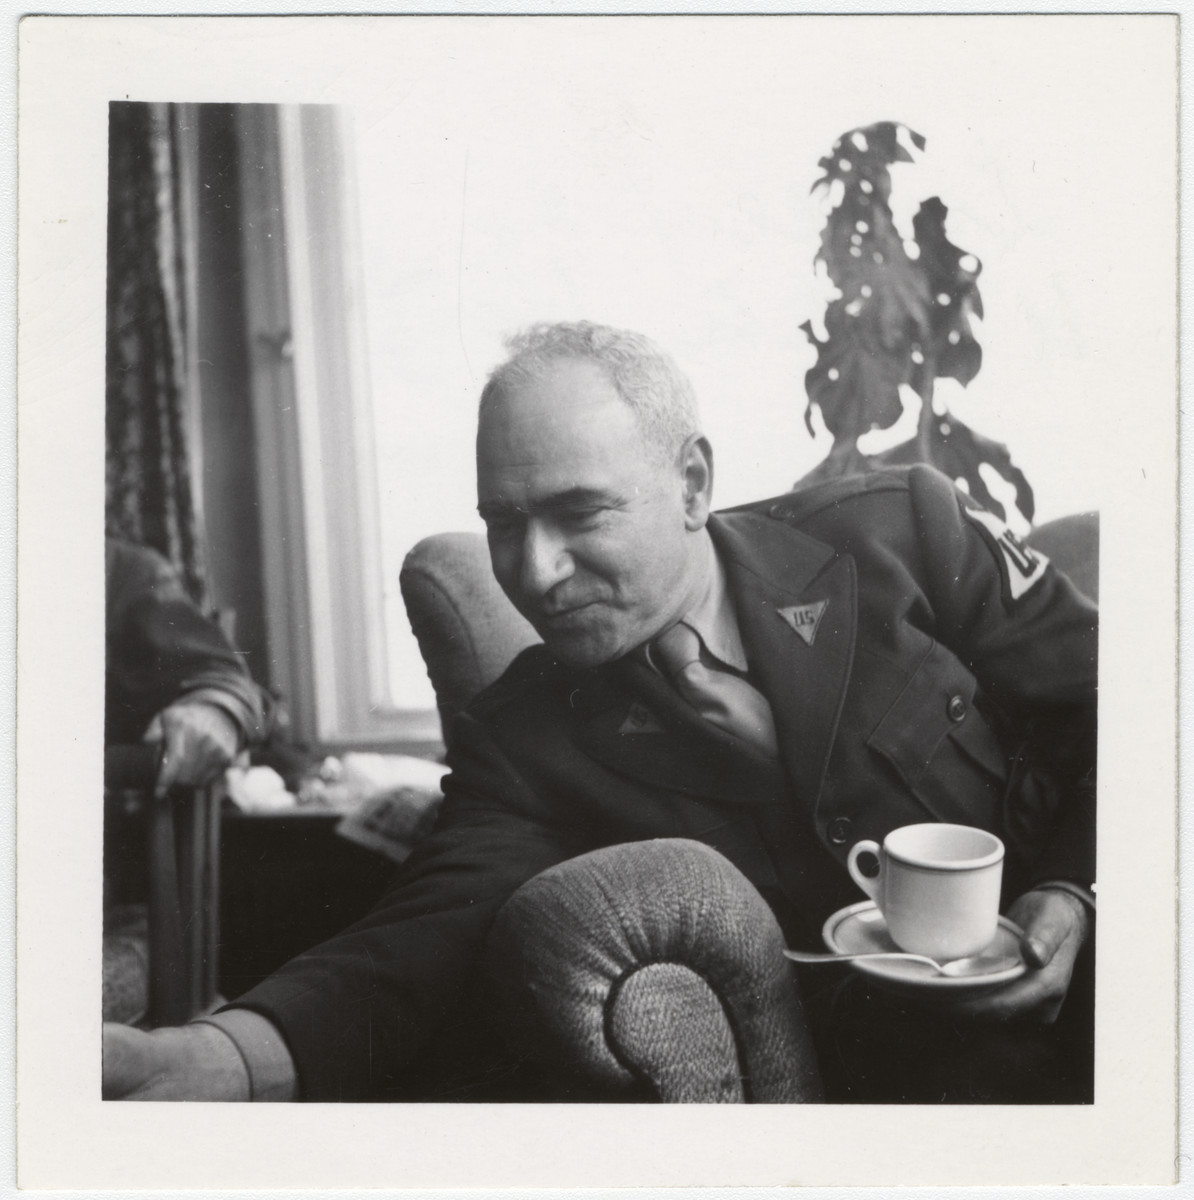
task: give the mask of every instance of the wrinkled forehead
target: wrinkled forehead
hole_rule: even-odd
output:
[[[648,487],[661,468],[648,452],[635,414],[600,373],[587,372],[534,380],[506,389],[482,410],[477,439],[477,474],[479,498],[531,499],[577,487],[618,490]]]

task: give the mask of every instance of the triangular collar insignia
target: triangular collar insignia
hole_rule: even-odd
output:
[[[826,599],[811,603],[781,608],[777,610],[778,614],[802,639],[810,647],[813,643],[821,621],[830,601]]]
[[[628,712],[618,731],[619,734],[634,734],[657,733],[663,732],[663,727],[652,712],[639,702],[633,702]]]

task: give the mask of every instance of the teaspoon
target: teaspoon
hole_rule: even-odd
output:
[[[964,977],[995,973],[1011,968],[1019,963],[1019,958],[1012,955],[984,955],[968,956],[940,963],[930,957],[903,951],[883,951],[848,954],[813,953],[785,950],[784,955],[792,961],[808,964],[881,959],[893,959],[923,963],[933,968],[938,974],[949,977]]]

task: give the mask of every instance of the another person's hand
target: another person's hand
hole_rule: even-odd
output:
[[[203,786],[211,782],[236,759],[240,746],[240,733],[232,718],[218,706],[203,700],[190,700],[183,698],[161,711],[148,728],[142,740],[161,743],[161,757],[155,792],[161,798],[172,786]]]
[[[103,1025],[103,1099],[157,1100],[244,1101],[250,1099],[250,1081],[242,1058],[230,1038],[211,1025],[195,1024],[146,1032],[125,1026],[107,1023]]]
[[[1030,970],[1004,988],[970,999],[960,999],[948,1005],[952,1012],[984,1020],[1024,1019],[1047,1024],[1055,1021],[1067,994],[1076,959],[1089,933],[1092,915],[1078,898],[1065,891],[1044,888],[1025,893],[1008,910],[1008,917],[1024,930],[1021,950]]]

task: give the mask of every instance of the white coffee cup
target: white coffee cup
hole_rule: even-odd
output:
[[[977,828],[943,822],[904,826],[888,833],[881,847],[869,839],[854,844],[846,862],[852,878],[874,901],[883,915],[892,940],[903,950],[944,961],[981,953],[993,941],[997,928],[1004,847],[999,837]],[[866,851],[878,856],[880,867],[877,877],[869,878],[858,869],[857,860]]]

